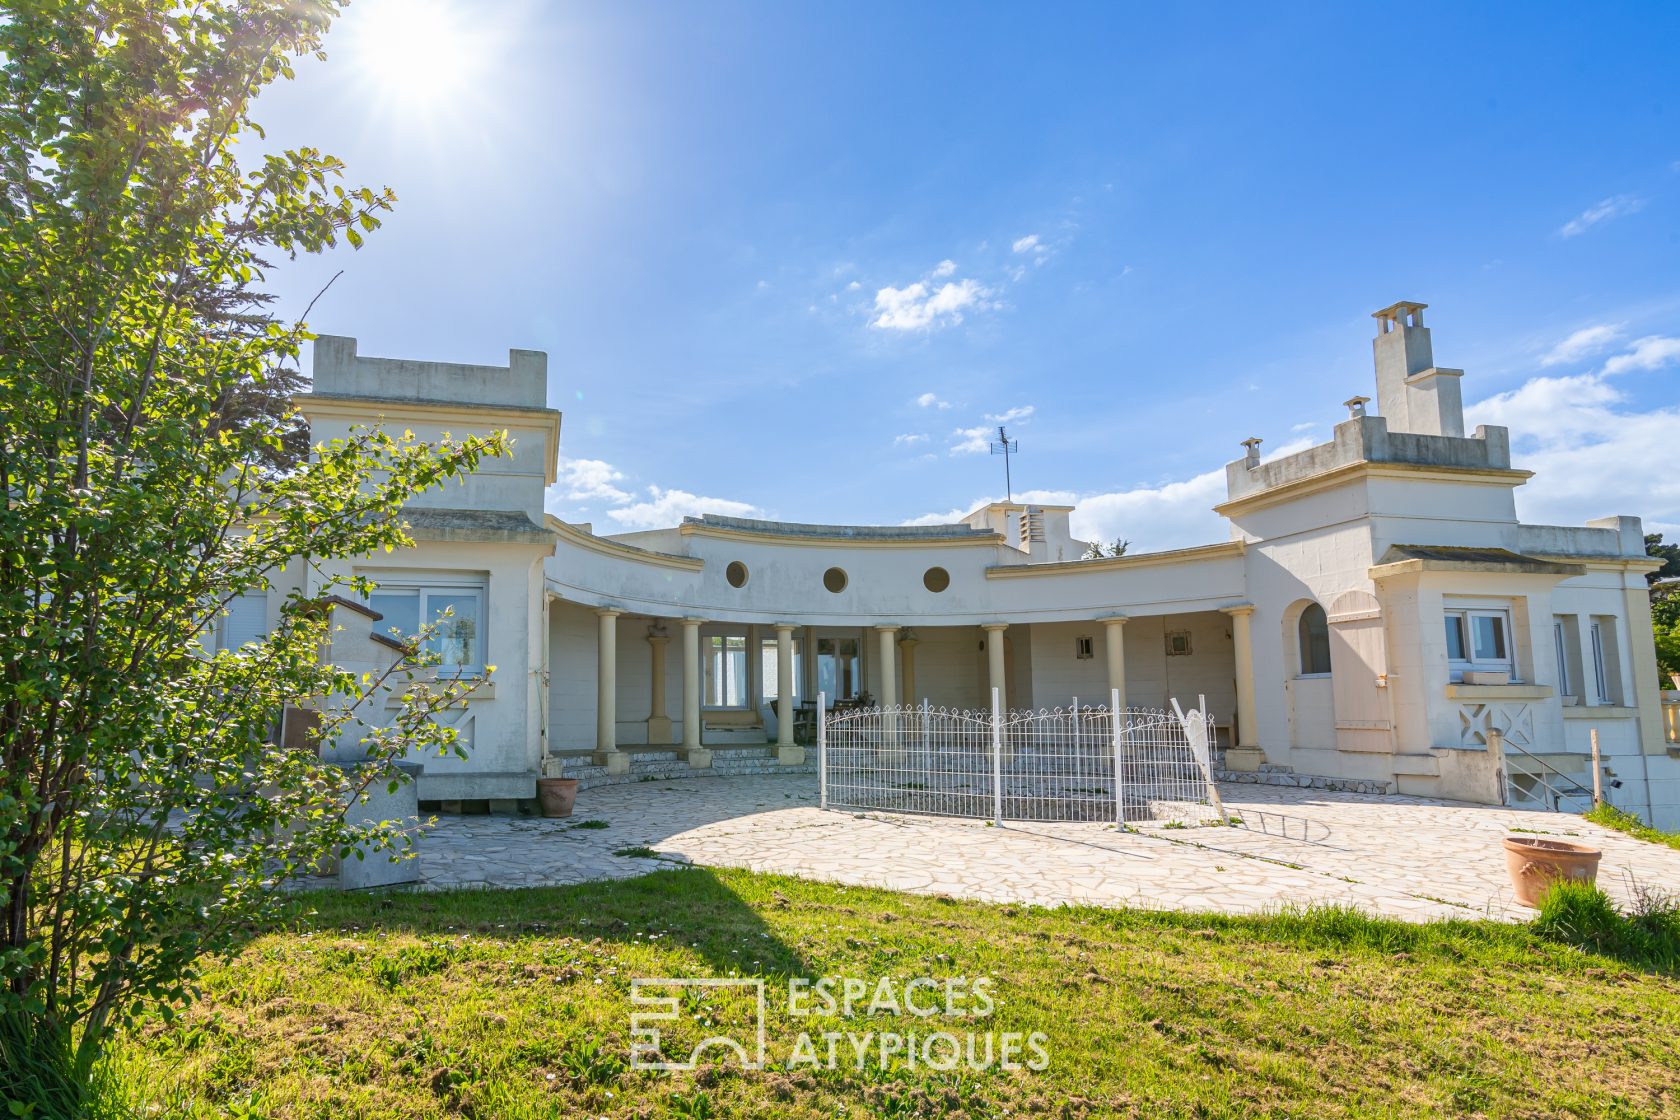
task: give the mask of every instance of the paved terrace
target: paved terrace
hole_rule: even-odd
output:
[[[1680,852],[1630,838],[1570,816],[1426,800],[1247,785],[1225,785],[1222,796],[1240,827],[1120,831],[1097,824],[1010,824],[1000,829],[975,821],[818,810],[815,779],[807,774],[756,777],[664,780],[583,790],[570,821],[480,816],[443,818],[421,843],[421,879],[428,888],[541,886],[630,877],[675,864],[735,867],[851,884],[990,901],[1051,905],[1070,903],[1246,913],[1295,904],[1338,903],[1415,921],[1450,916],[1522,919],[1533,913],[1512,901],[1500,838],[1517,830],[1582,840],[1604,849],[1599,881],[1614,897],[1628,903],[1637,885],[1680,891]],[[613,855],[614,850],[641,845],[656,850],[658,858]],[[608,828],[577,828],[587,820],[608,822]]]

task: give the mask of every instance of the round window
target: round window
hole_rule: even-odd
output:
[[[823,582],[826,589],[832,593],[839,593],[845,590],[848,584],[848,577],[846,572],[838,567],[831,567],[824,573]]]
[[[950,576],[946,569],[937,566],[929,568],[924,574],[923,581],[927,590],[934,593],[940,593],[946,590],[950,584]]]
[[[745,564],[739,561],[729,563],[726,569],[726,580],[732,587],[739,588],[744,587],[748,581],[749,571]]]

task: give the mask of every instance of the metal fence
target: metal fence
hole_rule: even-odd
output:
[[[1106,706],[1073,705],[1050,710],[1002,711],[994,689],[992,711],[905,706],[874,707],[830,713],[819,695],[818,756],[822,807],[1020,821],[1217,823],[1226,819],[1212,772],[1213,725],[1204,700],[1196,710],[1117,709],[1117,692]]]

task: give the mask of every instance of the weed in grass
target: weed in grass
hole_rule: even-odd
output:
[[[593,830],[606,829],[610,827],[610,823],[604,820],[593,819],[578,822],[571,825],[566,831],[579,830]]]
[[[589,1038],[576,1043],[561,1054],[559,1061],[561,1069],[575,1082],[586,1085],[604,1086],[616,1083],[626,1067],[626,1063],[618,1053],[608,1049],[599,1039]]]
[[[618,857],[652,859],[659,858],[659,853],[654,849],[645,845],[632,845],[615,849],[611,854]]]
[[[1606,894],[1594,884],[1560,878],[1542,895],[1534,928],[1542,935],[1597,954],[1616,958],[1635,965],[1669,971],[1680,969],[1680,907],[1672,896],[1652,890],[1639,891],[1633,913],[1623,914]]]
[[[683,1120],[711,1120],[718,1115],[711,1098],[705,1091],[697,1089],[690,1094],[672,1093],[667,1099],[668,1115]]]

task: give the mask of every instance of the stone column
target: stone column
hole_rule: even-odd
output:
[[[790,623],[774,624],[777,650],[777,748],[778,762],[783,765],[801,765],[804,761],[804,748],[794,743],[795,700],[793,638],[794,625]]]
[[[989,623],[981,625],[986,634],[985,640],[988,668],[988,690],[983,707],[989,711],[991,704],[990,688],[997,690],[1001,707],[1006,710],[1009,706],[1005,675],[1005,654],[1003,633],[1008,628],[1008,623]]]
[[[594,765],[607,767],[609,773],[617,774],[629,772],[629,757],[616,748],[616,648],[617,620],[623,612],[616,608],[599,608],[596,612],[599,620],[598,647],[597,743],[593,759]]]
[[[1227,769],[1238,771],[1255,771],[1266,758],[1259,744],[1251,628],[1252,604],[1240,604],[1220,609],[1232,619],[1237,700],[1237,724],[1235,741],[1226,751],[1225,764]]]
[[[878,678],[880,694],[877,698],[878,704],[883,707],[891,707],[897,705],[896,660],[896,635],[901,628],[896,625],[879,625],[875,627],[878,634],[879,667]]]
[[[691,768],[705,768],[711,765],[712,753],[701,746],[701,693],[702,671],[700,636],[700,628],[704,619],[686,616],[682,619],[683,677],[682,745],[685,757]]]
[[[903,701],[906,705],[914,705],[920,702],[916,691],[915,670],[915,651],[919,641],[914,635],[914,631],[907,631],[898,642],[900,654]]]
[[[1124,642],[1124,626],[1128,620],[1126,616],[1115,615],[1100,619],[1104,626],[1109,690],[1118,693],[1118,707],[1123,709],[1128,705],[1125,665]]]
[[[666,712],[666,649],[671,639],[661,623],[650,626],[647,641],[651,650],[650,683],[650,715],[647,721],[647,734],[646,741],[650,744],[668,744],[672,737],[672,723]]]

